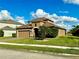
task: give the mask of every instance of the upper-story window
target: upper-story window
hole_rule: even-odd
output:
[[[36,22],[35,24],[35,28],[37,26]]]
[[[45,24],[46,24],[46,22],[42,22]]]

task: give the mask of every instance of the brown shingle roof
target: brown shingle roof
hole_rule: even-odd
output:
[[[54,26],[54,24],[49,22],[48,22],[45,24],[43,25],[49,27],[50,26]]]
[[[62,29],[67,30],[64,28],[54,24],[53,27],[60,29]]]
[[[26,24],[28,25],[23,25],[16,28],[18,29],[32,29],[32,27],[33,29],[32,24]]]
[[[20,29],[32,29],[32,27],[33,29],[32,24],[26,24],[28,25],[23,25],[16,28]],[[36,22],[45,21],[50,20],[48,21],[54,22],[52,20],[45,18],[38,18],[31,21],[32,22]],[[64,29],[64,28],[58,26],[53,23],[47,22],[48,23],[44,24],[44,26],[51,27],[52,27],[52,26],[57,28]]]
[[[8,27],[10,26],[6,26],[0,29],[5,30],[16,30],[16,28]]]
[[[43,17],[44,18],[37,18],[32,20],[31,22],[38,22],[45,21],[50,20],[48,21],[55,22],[51,20]]]
[[[4,23],[11,24],[22,25],[24,25],[22,23],[14,21],[15,20],[8,19],[10,20],[0,20],[0,23]]]

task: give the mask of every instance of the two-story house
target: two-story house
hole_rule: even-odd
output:
[[[51,27],[49,26],[56,27],[58,30],[58,36],[65,36],[66,34],[66,29],[60,27],[55,25],[54,23],[55,22],[51,20],[46,18],[38,18],[33,20],[32,20],[30,24],[28,24],[17,27],[17,38],[25,38],[34,37],[35,35],[34,29],[35,31],[35,29],[39,29],[40,26],[42,26]]]

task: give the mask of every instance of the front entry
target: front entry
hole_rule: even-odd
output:
[[[40,36],[39,35],[39,29],[38,28],[34,28],[35,36],[36,37]]]

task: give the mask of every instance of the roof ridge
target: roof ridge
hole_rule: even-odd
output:
[[[4,26],[4,27],[0,29],[4,30],[15,30],[15,28],[8,26]]]
[[[23,24],[14,20],[8,19],[10,20],[0,20],[0,23],[4,23],[11,24],[17,24],[15,25],[19,24],[17,25],[23,25]]]

